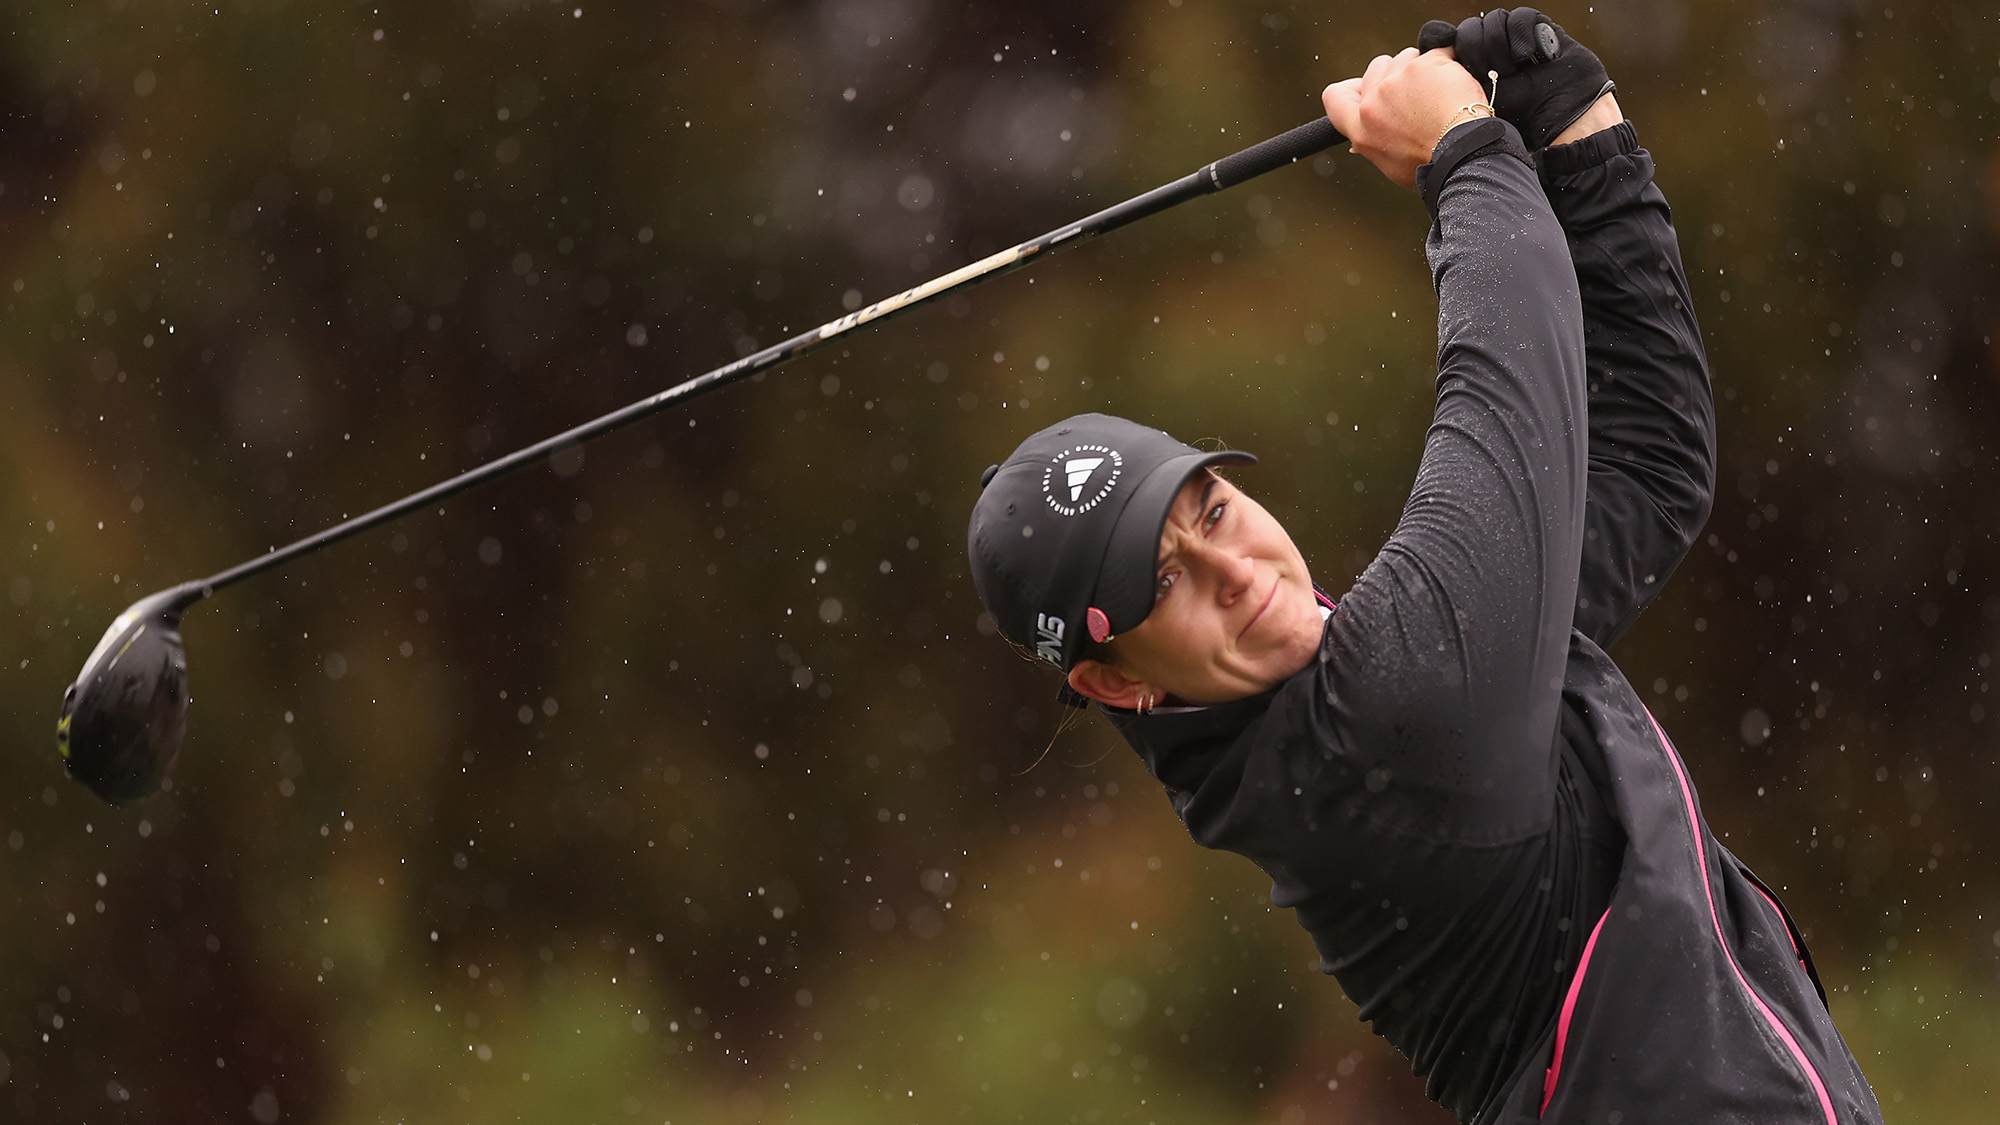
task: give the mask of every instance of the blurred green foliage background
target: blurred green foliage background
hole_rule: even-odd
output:
[[[1439,1122],[1404,1063],[1368,1034],[1249,864],[1189,844],[1159,791],[1099,719],[1060,732],[1052,682],[982,626],[961,543],[979,472],[1029,431],[1080,409],[1110,409],[1263,455],[1243,480],[1290,525],[1327,589],[1342,591],[1394,523],[1429,415],[1434,327],[1420,205],[1350,154],[1330,154],[1164,215],[240,588],[190,614],[191,730],[171,793],[115,810],[63,779],[51,735],[60,694],[114,613],[144,592],[211,572],[1147,187],[1316,115],[1318,90],[1465,8],[1197,0],[447,1],[413,6],[295,0],[13,0],[0,15],[0,836],[0,1119],[25,1122]],[[1893,1122],[1983,1120],[2000,1066],[1995,653],[2000,647],[2000,348],[2000,22],[1985,3],[1664,0],[1551,11],[1605,58],[1674,203],[1717,380],[1723,457],[1710,533],[1617,656],[1689,757],[1715,828],[1783,893],[1810,933],[1836,1012]]]

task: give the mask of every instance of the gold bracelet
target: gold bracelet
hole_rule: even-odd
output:
[[[1455,111],[1452,119],[1442,132],[1433,146],[1433,152],[1441,144],[1447,134],[1459,125],[1480,118],[1490,118],[1496,115],[1490,103],[1468,103]]]

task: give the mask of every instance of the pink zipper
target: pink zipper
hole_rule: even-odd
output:
[[[1545,1075],[1544,1090],[1538,1115],[1544,1113],[1553,1095],[1561,1068],[1567,1036],[1577,998],[1600,931],[1609,913],[1608,907],[1593,928],[1582,951],[1578,965],[1568,988],[1558,1019],[1552,1061]]]
[[[1675,771],[1683,796],[1696,848],[1698,864],[1715,934],[1735,977],[1808,1078],[1816,1094],[1828,1125],[1840,1125],[1825,1084],[1791,1033],[1751,986],[1736,961],[1721,928],[1707,869],[1703,836],[1691,785],[1681,762],[1670,741],[1649,710],[1648,716]]]

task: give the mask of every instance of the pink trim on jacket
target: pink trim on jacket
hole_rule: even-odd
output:
[[[1568,1032],[1577,998],[1598,937],[1604,923],[1610,912],[1608,907],[1593,928],[1582,951],[1578,965],[1568,988],[1558,1019],[1552,1061],[1546,1072],[1543,1094],[1538,1114],[1544,1113],[1553,1095],[1559,1077]]]
[[[1673,767],[1682,792],[1693,835],[1702,882],[1716,936],[1735,977],[1809,1079],[1829,1125],[1839,1125],[1827,1088],[1791,1033],[1748,982],[1730,949],[1721,927],[1708,874],[1702,830],[1691,786],[1683,766],[1664,731],[1648,711],[1648,716]]]

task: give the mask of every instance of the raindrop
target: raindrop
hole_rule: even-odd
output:
[[[1114,1030],[1122,1030],[1134,1026],[1145,1014],[1148,999],[1145,990],[1137,983],[1125,977],[1112,977],[1099,990],[1096,1000],[1097,1012],[1103,1023]]]
[[[1744,743],[1751,747],[1761,746],[1769,739],[1773,731],[1770,717],[1762,708],[1753,708],[1745,712],[1740,721],[1739,732]]]
[[[583,469],[585,462],[585,447],[579,443],[573,443],[560,447],[549,455],[549,463],[552,470],[560,479],[570,479]]]
[[[935,187],[930,179],[920,174],[913,174],[903,179],[897,188],[897,199],[900,206],[907,211],[918,212],[927,208],[935,199]]]

